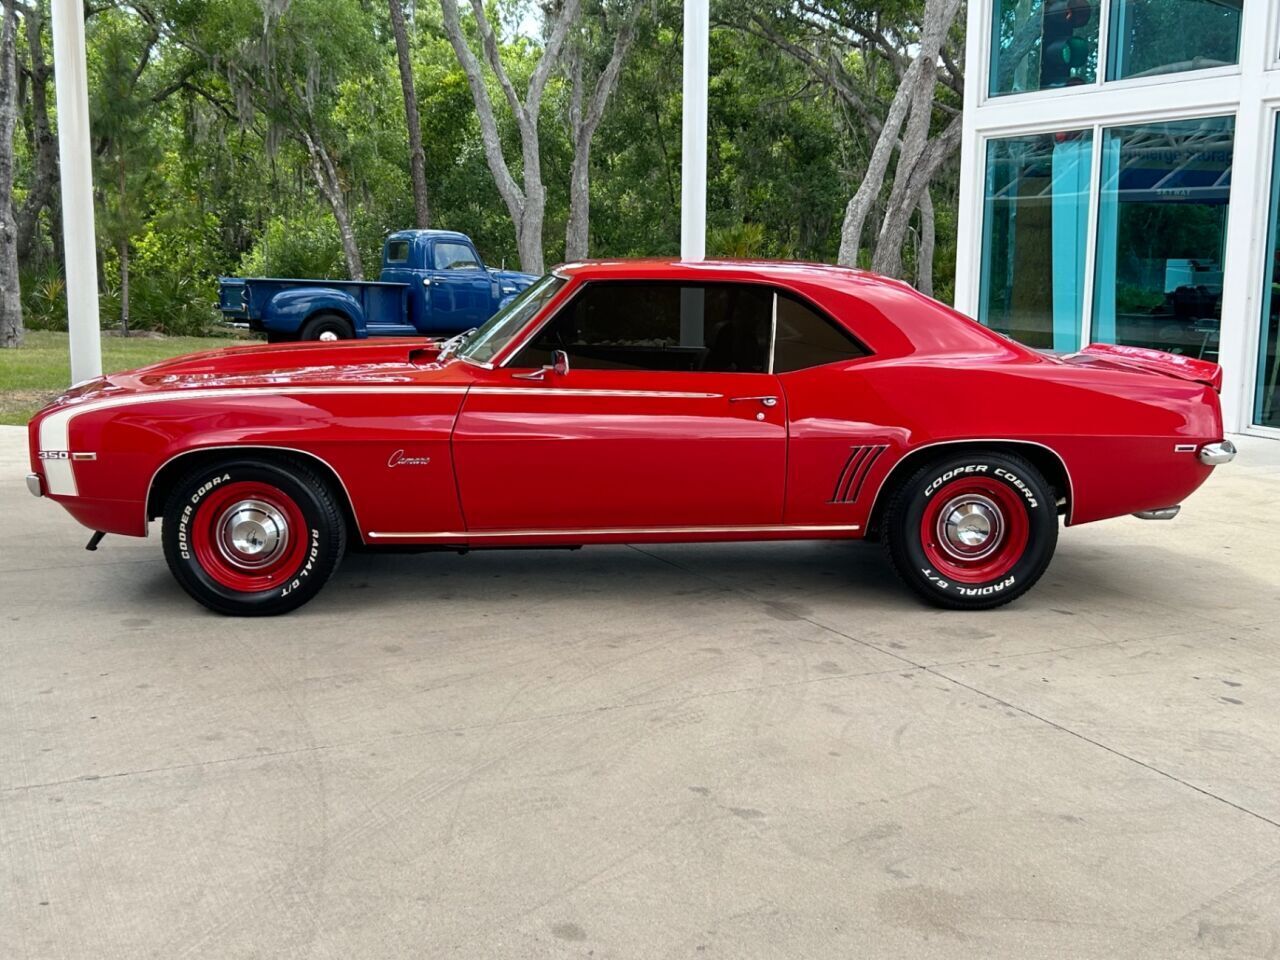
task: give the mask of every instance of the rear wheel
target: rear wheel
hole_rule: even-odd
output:
[[[306,321],[301,330],[299,339],[304,340],[333,341],[354,338],[354,330],[348,319],[336,313],[320,313]]]
[[[216,612],[232,615],[274,615],[295,609],[315,596],[334,571],[344,550],[346,533],[343,513],[325,479],[303,463],[283,463],[247,458],[206,465],[185,476],[172,490],[165,505],[162,537],[166,559],[175,578],[193,598]]]
[[[1035,467],[1018,456],[977,452],[939,458],[916,472],[895,490],[883,521],[884,544],[892,566],[904,582],[932,604],[953,609],[988,609],[1010,602],[1031,588],[1047,568],[1056,546],[1058,528],[1055,492]]]

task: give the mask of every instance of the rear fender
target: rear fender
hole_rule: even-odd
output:
[[[283,333],[297,333],[308,318],[320,313],[335,313],[345,317],[351,322],[356,337],[366,337],[366,320],[363,308],[357,299],[345,291],[328,288],[310,288],[304,287],[283,290],[273,296],[262,311],[263,324],[268,331]]]

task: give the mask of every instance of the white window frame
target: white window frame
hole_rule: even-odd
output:
[[[990,90],[992,45],[995,7],[999,0],[979,0],[972,5],[982,14],[979,45],[981,83],[977,105],[982,106],[1015,98],[1040,100],[1075,96],[1082,92],[1102,88],[1163,86],[1172,78],[1213,78],[1240,75],[1246,44],[1245,29],[1250,18],[1242,14],[1241,38],[1238,44],[1236,64],[1141,77],[1133,77],[1114,80],[1107,80],[1112,5],[1123,0],[1098,0],[1097,13],[1099,17],[1097,51],[1097,68],[1094,81],[1080,85],[1027,91],[992,94]],[[1267,37],[1275,36],[1275,5],[1269,2],[1268,13],[1272,21],[1268,26]],[[1271,66],[1280,67],[1280,45],[1272,43]],[[965,62],[975,62],[970,56]]]

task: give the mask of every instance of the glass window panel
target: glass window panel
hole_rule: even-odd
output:
[[[1268,266],[1264,281],[1258,377],[1254,415],[1255,422],[1264,426],[1280,427],[1280,122],[1278,122],[1273,161],[1269,231],[1267,248]]]
[[[774,373],[783,373],[864,356],[868,353],[850,334],[815,309],[786,294],[778,294],[776,305],[776,329],[774,335]]]
[[[1097,0],[996,0],[993,10],[992,47],[989,91],[992,96],[1091,83],[1095,81],[1098,55],[1098,25]]]
[[[1093,315],[1094,341],[1150,347],[1211,360],[1217,360],[1223,273],[1235,118],[1221,117],[1110,128],[1104,131]]]
[[[1108,41],[1107,80],[1157,75],[1238,64],[1243,0],[1113,0]]]
[[[978,320],[1030,346],[1065,351],[1078,349],[1085,288],[1085,262],[1092,156],[1092,136],[1090,130],[1055,133],[988,141],[984,203],[982,268]]]
[[[437,241],[434,246],[433,263],[436,270],[480,270],[482,266],[469,246],[461,243],[444,241]]]
[[[713,284],[697,285],[656,282],[600,281],[589,283],[573,300],[558,312],[512,362],[515,367],[537,367],[550,364],[555,350],[566,351],[572,368],[663,371],[764,372],[767,364],[773,305],[773,290],[754,284]]]

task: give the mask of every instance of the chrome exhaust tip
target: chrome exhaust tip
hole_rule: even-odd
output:
[[[1170,520],[1176,517],[1179,513],[1181,508],[1179,504],[1167,507],[1141,511],[1134,513],[1133,516],[1146,520]]]

